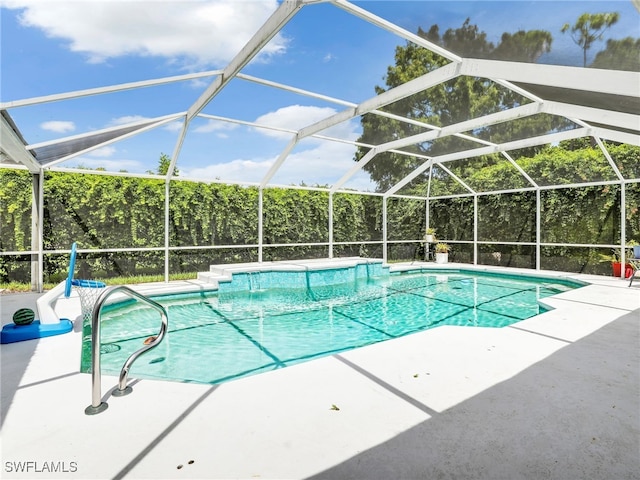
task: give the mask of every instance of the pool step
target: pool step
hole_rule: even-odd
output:
[[[197,276],[197,280],[203,282],[210,284],[216,288],[218,287],[219,282],[223,281],[231,281],[232,278],[230,274],[226,274],[223,272],[214,272],[211,271],[207,272],[198,272]]]

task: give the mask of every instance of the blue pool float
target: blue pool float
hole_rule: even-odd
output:
[[[0,344],[5,344],[53,336],[70,332],[73,328],[73,323],[68,319],[60,319],[59,323],[50,323],[42,324],[39,320],[35,320],[29,324],[25,325],[18,325],[14,323],[8,324],[2,327],[0,334]],[[77,250],[76,242],[72,243],[68,275],[65,284],[65,297],[70,297],[72,285],[78,285],[85,280],[73,280]]]
[[[51,324],[41,324],[39,320],[35,320],[31,324],[25,325],[8,324],[3,327],[0,333],[0,343],[4,344],[47,337],[67,333],[73,329],[73,323],[67,319],[61,319],[59,323]]]

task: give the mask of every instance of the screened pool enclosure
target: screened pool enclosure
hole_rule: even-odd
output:
[[[379,2],[283,1],[223,68],[156,78],[137,78],[135,69],[126,73],[127,82],[108,84],[98,78],[74,91],[49,92],[40,84],[29,98],[2,98],[0,161],[2,179],[0,281],[25,281],[41,292],[45,282],[61,281],[72,241],[79,242],[78,268],[86,279],[161,273],[167,281],[173,274],[206,270],[210,264],[356,256],[379,258],[389,262],[425,259],[425,229],[435,228],[438,241],[447,243],[454,262],[611,274],[609,258],[614,253],[624,266],[628,245],[640,241],[640,72],[550,64],[490,58],[480,58],[445,48],[401,16],[395,17]],[[330,60],[314,62],[301,77],[297,64],[309,52],[296,50],[296,38],[317,35],[357,67],[358,75],[343,79],[328,67]],[[427,71],[376,89],[383,80],[397,77],[392,53],[375,71],[370,65],[377,53],[374,39],[433,59]],[[95,117],[75,135],[36,133],[31,124],[65,116],[70,103]],[[431,99],[465,102],[473,96],[502,99],[465,112],[448,115],[406,105],[430,105]],[[136,170],[125,162],[94,163],[107,146],[133,152],[142,141],[144,165]],[[289,38],[286,52],[269,77],[266,66],[278,39]],[[349,45],[346,31],[357,26],[362,36],[361,46]],[[249,160],[248,148],[265,144],[261,161]],[[298,124],[281,122],[274,113],[298,113]],[[339,83],[352,85],[350,99],[333,93]],[[302,27],[314,17],[323,19],[314,32]],[[109,111],[101,111],[96,99],[109,99]],[[115,113],[128,121],[108,124]],[[227,107],[236,97],[238,108]]]

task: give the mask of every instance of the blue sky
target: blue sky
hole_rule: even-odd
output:
[[[1,0],[1,102],[6,102],[51,94],[223,68],[277,6],[276,0],[122,1]],[[374,85],[383,85],[387,66],[393,64],[394,48],[406,42],[327,3],[305,6],[259,56],[242,73],[357,103],[374,95]],[[365,1],[353,3],[413,32],[438,24],[441,32],[461,25],[468,16],[496,44],[503,32],[534,29],[550,30],[554,38],[551,53],[542,59],[543,63],[581,65],[581,51],[560,29],[563,23],[573,23],[582,12],[620,12],[620,21],[607,33],[606,38],[640,37],[640,15],[631,0],[602,2],[590,1]],[[202,80],[9,110],[30,145],[141,119],[183,112],[196,100],[208,83]],[[181,176],[259,181],[286,145],[292,135],[201,119],[193,122],[177,163]],[[345,108],[340,105],[269,88],[242,80],[235,80],[203,110],[207,114],[296,129]],[[142,172],[155,169],[161,152],[171,154],[176,143],[179,124],[172,124],[106,147],[59,165]],[[354,147],[347,144],[309,139],[297,146],[274,179],[278,183],[332,184],[352,165]],[[360,134],[359,118],[338,126],[326,134],[354,141]],[[346,186],[367,188],[368,179],[362,175]],[[589,57],[604,47],[604,42],[596,44]]]

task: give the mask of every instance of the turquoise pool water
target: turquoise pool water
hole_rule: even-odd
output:
[[[221,284],[219,291],[205,294],[175,295],[154,298],[169,310],[169,330],[164,342],[138,359],[131,369],[130,376],[203,383],[219,383],[284,367],[316,358],[395,338],[443,325],[499,328],[544,312],[538,301],[542,298],[579,287],[574,283],[537,278],[451,272],[417,271],[391,275],[380,265],[309,272],[275,272],[271,275],[239,274],[229,284]],[[135,302],[127,302],[102,310],[102,373],[117,375],[127,357],[142,346],[144,340],[159,330],[159,317],[157,312]],[[82,366],[82,371],[89,371],[90,327],[85,327]]]

